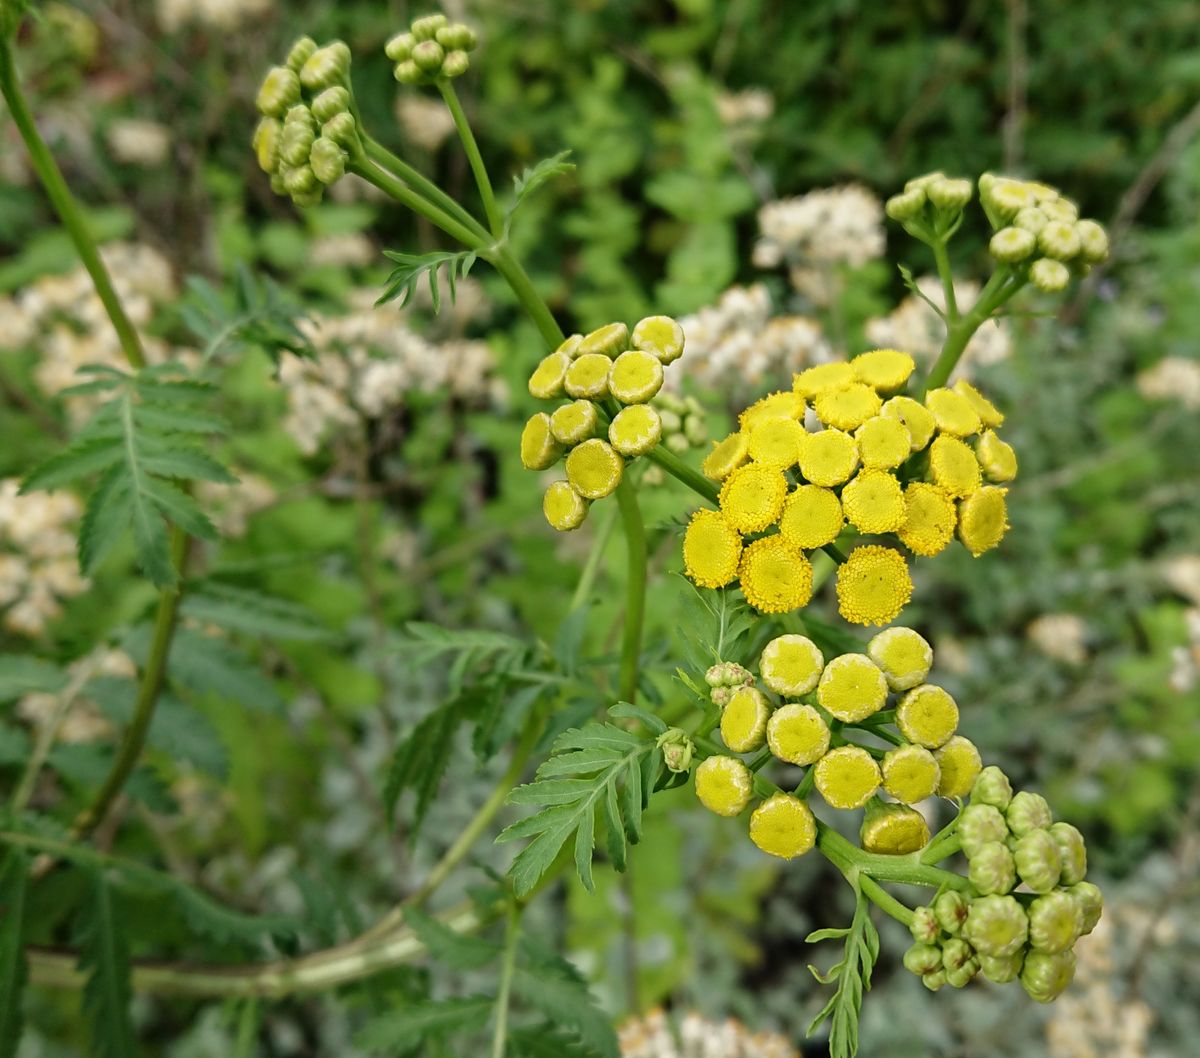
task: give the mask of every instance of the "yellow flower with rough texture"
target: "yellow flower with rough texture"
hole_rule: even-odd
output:
[[[854,368],[848,363],[839,361],[811,367],[793,376],[793,391],[805,399],[810,400],[827,391],[843,388],[856,380]]]
[[[761,803],[751,815],[749,830],[751,839],[758,848],[771,855],[790,860],[809,851],[815,846],[817,833],[815,819],[807,804],[789,794],[777,793]]]
[[[923,746],[908,745],[893,748],[885,754],[881,766],[884,789],[889,795],[906,804],[916,804],[934,794],[940,781],[940,769],[932,752]]]
[[[977,747],[963,736],[956,735],[933,754],[939,766],[941,776],[937,791],[938,795],[949,798],[966,797],[970,792],[982,768],[982,762]]]
[[[955,733],[959,720],[959,710],[953,697],[941,687],[930,684],[923,684],[903,694],[896,708],[896,724],[901,733],[909,742],[932,750],[944,745]]]
[[[976,455],[983,472],[990,481],[1004,483],[1012,481],[1017,476],[1018,464],[1014,449],[991,430],[986,430],[980,437],[976,444]]]
[[[642,319],[635,325],[631,340],[634,348],[652,353],[665,365],[672,363],[682,355],[685,343],[684,332],[678,322],[669,316],[659,315]]]
[[[771,716],[767,725],[767,741],[772,754],[778,759],[795,765],[806,766],[822,758],[828,750],[830,741],[830,729],[820,713],[813,706],[791,703],[778,708]]]
[[[569,359],[573,360],[578,355],[583,336],[577,333],[566,337],[555,351],[566,355]]]
[[[658,410],[647,404],[633,404],[619,411],[609,425],[608,434],[610,444],[623,456],[633,458],[649,452],[660,440],[662,433],[662,422]]]
[[[836,657],[829,662],[821,676],[817,688],[817,699],[820,705],[836,719],[851,723],[863,720],[882,709],[887,700],[888,688],[884,674],[867,655],[849,653]]]
[[[731,434],[719,442],[714,442],[713,450],[705,457],[701,464],[701,470],[704,475],[715,481],[723,481],[735,470],[746,463],[749,457],[748,448],[748,439],[744,433],[738,431]]]
[[[938,436],[930,447],[930,469],[934,482],[953,498],[963,498],[977,490],[982,484],[980,466],[972,449],[961,440],[948,436]]]
[[[532,396],[542,399],[552,399],[561,396],[564,391],[564,378],[572,361],[565,353],[555,352],[542,359],[528,380],[528,391]]]
[[[565,462],[568,481],[586,499],[595,500],[610,495],[619,485],[623,474],[624,460],[606,441],[594,438],[585,441],[570,451]]]
[[[629,348],[629,333],[627,325],[622,322],[615,322],[603,326],[591,332],[582,338],[577,348],[577,357],[591,354],[601,354],[609,358]]]
[[[587,352],[579,355],[570,365],[564,377],[564,388],[567,394],[573,397],[600,400],[608,395],[608,381],[612,363],[609,357],[597,352]]]
[[[907,806],[875,802],[868,806],[860,832],[861,847],[868,852],[886,855],[905,855],[916,852],[925,847],[930,839],[929,827],[921,813]]]
[[[778,613],[789,612],[804,606],[811,598],[813,587],[813,573],[811,565],[803,553],[787,546],[780,536],[772,535],[753,542],[744,548],[739,573],[741,589],[751,606],[763,613]]]
[[[734,692],[723,710],[720,725],[722,738],[728,748],[738,753],[751,752],[760,748],[764,743],[770,710],[766,697],[754,687],[741,687]]]
[[[828,426],[844,430],[852,430],[879,413],[883,403],[878,393],[871,387],[859,382],[854,382],[842,388],[823,392],[815,399],[814,408],[819,419]]]
[[[550,428],[556,440],[567,446],[573,446],[593,436],[598,426],[598,415],[595,403],[585,400],[577,400],[559,407],[550,415]]]
[[[742,541],[740,536],[726,521],[720,512],[701,508],[693,514],[684,538],[683,553],[686,576],[699,587],[716,588],[729,584],[736,578],[742,553]]]
[[[551,484],[546,490],[543,500],[543,513],[550,525],[558,531],[569,531],[578,528],[586,518],[589,506],[588,501],[581,497],[567,481],[559,481]]]
[[[912,356],[907,353],[892,349],[877,349],[856,356],[849,362],[857,380],[885,393],[895,392],[905,384],[915,369],[915,362]]]
[[[906,518],[898,533],[900,540],[915,554],[928,557],[938,554],[948,546],[953,536],[957,523],[957,511],[953,499],[942,489],[936,485],[925,482],[910,482],[905,490]]]
[[[959,503],[958,534],[961,541],[975,557],[999,545],[1008,529],[1006,497],[1007,489],[996,486],[985,486]]]
[[[856,441],[848,434],[836,429],[826,429],[806,436],[800,452],[800,470],[805,479],[812,484],[828,487],[839,485],[847,481],[858,467],[859,457]]]
[[[787,489],[787,481],[781,469],[763,464],[749,463],[732,472],[725,480],[720,491],[719,506],[731,526],[740,532],[747,533],[759,532],[775,522],[781,513]]]
[[[1001,426],[1005,417],[978,389],[965,379],[959,379],[953,387],[954,391],[968,400],[978,415],[983,426],[989,428],[995,428]]]
[[[523,466],[531,470],[542,470],[547,469],[554,464],[562,453],[562,449],[551,432],[549,416],[541,411],[531,416],[523,429],[520,442],[520,455]]]
[[[865,421],[855,432],[854,437],[857,444],[862,465],[869,469],[893,469],[905,461],[912,452],[912,437],[907,427],[898,419],[881,414]]]
[[[963,438],[978,432],[981,428],[981,419],[972,402],[962,395],[947,388],[939,388],[930,391],[925,398],[926,406],[933,416],[938,430],[943,434],[958,438]]]
[[[911,628],[893,627],[876,634],[867,644],[867,654],[883,673],[890,689],[894,691],[905,691],[920,685],[925,679],[931,669],[933,658],[932,647],[921,635]]]
[[[879,768],[872,756],[864,749],[854,746],[843,746],[831,750],[816,763],[814,779],[816,788],[831,807],[846,809],[854,809],[864,806],[875,793],[880,784],[881,776]]]
[[[896,617],[911,598],[913,587],[906,560],[899,552],[891,548],[875,545],[856,547],[838,571],[836,584],[840,615],[852,623],[867,625],[880,625],[888,623]]]
[[[824,659],[822,653],[815,643],[807,637],[796,634],[786,634],[775,638],[766,645],[760,657],[759,666],[761,677],[769,688],[784,697],[799,697],[813,690],[817,685],[824,667]]]
[[[752,774],[741,760],[725,756],[710,756],[697,767],[695,775],[695,789],[698,798],[705,807],[719,816],[732,817],[741,813],[749,803],[752,790]]]
[[[806,434],[803,425],[794,419],[778,417],[758,420],[749,432],[748,453],[753,461],[783,468],[794,466],[799,460],[801,446]]]
[[[896,396],[886,401],[881,409],[881,415],[899,420],[910,431],[912,452],[923,450],[929,443],[936,428],[936,422],[931,412],[915,399],[905,396]]]
[[[898,530],[904,525],[906,514],[904,494],[898,479],[889,472],[878,470],[862,470],[844,488],[841,495],[842,506],[847,520],[861,532],[868,534],[879,534]]]
[[[744,409],[739,416],[739,427],[748,436],[753,427],[768,419],[783,418],[802,419],[806,410],[804,400],[793,392],[785,391],[778,391],[767,395]]]
[[[612,363],[608,379],[608,389],[612,396],[624,404],[640,404],[650,400],[661,388],[664,376],[663,365],[654,354],[642,350],[632,349],[621,353]]]
[[[841,502],[834,491],[815,485],[801,485],[787,496],[779,522],[779,530],[785,541],[794,548],[811,551],[832,543],[842,531],[845,521]]]

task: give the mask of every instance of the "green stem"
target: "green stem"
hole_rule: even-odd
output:
[[[565,335],[551,313],[545,302],[537,292],[525,270],[507,247],[501,244],[484,255],[503,276],[521,306],[537,327],[543,339],[551,349],[556,348],[564,341]]]
[[[660,444],[655,446],[645,457],[676,478],[710,503],[717,505],[720,489],[718,485],[685,463],[672,451]]]
[[[906,926],[910,926],[914,919],[914,912],[885,890],[869,876],[861,876],[859,882],[862,892],[885,912]]]
[[[512,901],[509,907],[506,926],[506,937],[498,992],[496,1002],[496,1018],[491,1051],[492,1058],[504,1058],[507,1039],[507,1026],[512,983],[516,965],[517,943],[519,936],[520,906],[516,901]]]
[[[474,135],[453,85],[449,79],[439,78],[436,84],[451,113],[457,130],[465,150],[477,185],[492,234],[497,240],[503,237],[503,220],[497,205],[489,177]]]
[[[589,553],[569,605],[569,611],[573,612],[585,603],[593,588],[603,554],[616,522],[617,509],[610,505],[606,509],[604,517],[595,533]]]
[[[627,479],[623,479],[617,489],[616,494],[626,539],[628,556],[626,604],[619,678],[619,693],[621,700],[632,703],[636,700],[642,633],[644,618],[647,565],[647,550],[644,525],[635,489]]]
[[[959,835],[955,832],[933,840],[925,849],[921,856],[921,862],[928,864],[936,864],[946,859],[961,850]]]
[[[937,269],[942,283],[947,310],[948,325],[952,325],[958,322],[960,316],[955,295],[953,275],[949,260],[946,242],[943,236],[935,239],[931,245]]]
[[[470,249],[481,251],[486,248],[486,239],[482,239],[470,228],[413,190],[398,177],[381,167],[369,158],[365,151],[352,158],[348,168],[411,210],[425,217],[432,223]]]

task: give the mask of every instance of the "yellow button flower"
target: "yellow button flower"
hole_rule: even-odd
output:
[[[886,855],[905,855],[919,851],[930,841],[929,825],[919,811],[903,805],[874,802],[867,807],[860,833],[860,840],[863,849],[868,852]]]
[[[915,369],[915,360],[907,353],[892,349],[878,349],[855,356],[850,363],[857,380],[870,386],[881,392],[889,393],[900,389],[907,381]]]
[[[543,513],[550,525],[558,531],[569,531],[578,528],[586,518],[589,506],[588,501],[581,497],[567,481],[559,481],[551,484],[545,492],[543,502]]]
[[[810,765],[823,757],[828,750],[830,741],[830,729],[820,713],[813,706],[791,703],[778,708],[771,716],[767,725],[767,741],[773,755],[782,761],[801,766]]]
[[[591,401],[578,400],[555,409],[550,418],[550,428],[556,440],[567,446],[573,446],[595,435],[598,423],[598,415],[596,407]]]
[[[950,798],[966,797],[970,792],[982,768],[982,762],[977,747],[963,736],[956,735],[933,754],[939,766],[941,776],[937,791],[939,796]]]
[[[832,490],[815,485],[801,485],[787,496],[779,522],[780,533],[789,546],[802,550],[811,551],[833,542],[843,529],[845,522],[841,501]]]
[[[765,418],[757,421],[749,431],[748,454],[753,461],[783,468],[794,466],[799,462],[801,446],[806,436],[806,432],[802,424],[792,418]]]
[[[609,373],[608,386],[610,394],[623,404],[640,404],[650,400],[661,388],[664,376],[662,363],[650,352],[634,349],[621,353],[613,362]]]
[[[710,756],[697,767],[695,775],[695,786],[697,797],[706,808],[720,816],[731,817],[738,815],[749,803],[752,790],[752,774],[741,760],[725,756]]]
[[[959,503],[958,534],[963,544],[976,557],[998,545],[1008,530],[1006,498],[1007,489],[995,486],[985,486]]]
[[[958,728],[959,710],[953,697],[941,687],[930,684],[922,684],[903,695],[896,708],[896,724],[903,736],[910,742],[928,749],[935,749],[945,744]]]
[[[648,453],[660,440],[662,433],[662,422],[658,411],[649,404],[632,404],[622,409],[613,419],[608,430],[609,443],[621,454],[629,459]]]
[[[693,514],[684,538],[683,553],[686,574],[698,587],[717,588],[728,584],[736,578],[742,552],[741,536],[730,527],[720,512],[701,508]]]
[[[564,389],[571,397],[598,400],[608,396],[608,380],[612,362],[610,358],[600,353],[580,353],[570,365],[564,377]]]
[[[520,444],[520,455],[523,466],[531,470],[544,470],[553,465],[562,453],[562,449],[555,439],[550,428],[550,417],[543,412],[537,412],[528,420],[522,432]]]
[[[858,466],[859,456],[856,441],[848,434],[836,429],[826,429],[805,436],[800,455],[800,469],[805,479],[812,484],[828,487],[842,484],[849,479]]]
[[[940,769],[932,752],[923,746],[908,745],[893,748],[884,756],[881,767],[884,789],[889,795],[906,804],[915,804],[935,794],[940,778]]]
[[[567,456],[565,464],[568,480],[580,495],[587,499],[596,500],[611,494],[621,482],[624,464],[622,457],[605,441],[593,438],[575,447]]]
[[[748,439],[744,433],[738,431],[729,435],[720,442],[714,442],[713,450],[705,457],[701,464],[701,472],[714,481],[723,481],[735,470],[746,463],[748,459]]]
[[[1004,483],[1012,481],[1017,476],[1018,464],[1014,449],[991,430],[985,430],[976,443],[976,455],[983,472],[990,481]]]
[[[751,606],[763,613],[778,613],[789,612],[804,606],[811,598],[813,586],[812,566],[804,554],[787,546],[780,536],[773,535],[755,541],[747,546],[743,552],[739,573],[740,584],[744,595]]]
[[[882,709],[887,699],[888,689],[884,674],[867,655],[850,653],[838,656],[830,661],[821,676],[817,688],[818,703],[837,719],[852,723],[865,719]]]
[[[851,364],[839,361],[811,367],[793,376],[793,391],[806,400],[812,400],[821,393],[842,388],[856,381],[855,371]]]
[[[877,391],[862,383],[854,382],[842,388],[821,393],[814,402],[814,408],[818,417],[825,425],[844,430],[854,430],[868,419],[878,414],[882,406],[882,401]]]
[[[634,348],[651,353],[664,365],[672,363],[683,354],[685,342],[684,332],[678,322],[669,316],[657,315],[644,318],[635,325],[632,335],[632,344]]]
[[[990,428],[999,427],[1003,423],[1005,416],[978,389],[965,379],[959,379],[952,389],[969,401],[978,415],[983,426]]]
[[[893,548],[874,545],[856,547],[838,570],[836,588],[841,616],[852,623],[867,625],[886,625],[899,614],[911,597],[913,587],[905,558]]]
[[[864,534],[879,534],[898,530],[904,525],[906,514],[904,494],[898,479],[889,472],[878,470],[862,470],[844,488],[841,497],[842,506],[847,520]]]
[[[784,697],[799,697],[813,690],[819,681],[824,665],[823,655],[815,643],[806,637],[798,634],[786,634],[775,638],[766,645],[760,657],[759,668],[762,679],[770,689]]]
[[[555,351],[565,355],[571,360],[575,359],[579,352],[579,348],[582,341],[582,335],[577,333],[569,336],[559,345]]]
[[[930,391],[925,398],[926,406],[933,416],[938,430],[943,434],[953,437],[962,438],[978,432],[981,428],[981,419],[971,401],[961,394],[947,388],[938,388]]]
[[[609,358],[629,348],[629,329],[623,322],[614,322],[601,327],[584,336],[578,346],[578,356],[593,354],[602,354]]]
[[[898,532],[900,540],[915,554],[928,557],[938,554],[951,542],[957,523],[957,511],[954,502],[946,492],[936,485],[925,482],[910,482],[905,490],[906,516],[904,524]]]
[[[911,628],[893,627],[876,634],[868,643],[867,654],[883,673],[890,689],[894,691],[908,690],[920,685],[928,674],[932,665],[933,653],[931,646],[921,635]]]
[[[903,423],[909,431],[911,438],[912,452],[923,450],[929,443],[936,428],[936,422],[931,412],[915,399],[905,396],[895,396],[885,402],[881,410],[881,415],[896,419]]]
[[[756,751],[764,744],[770,710],[766,697],[754,687],[741,687],[734,691],[722,713],[720,728],[723,741],[730,750],[740,753]]]
[[[724,481],[719,496],[719,505],[730,525],[739,532],[748,533],[759,532],[775,522],[781,513],[787,489],[787,480],[779,468],[761,464],[749,463],[733,471]]]
[[[543,359],[529,378],[528,389],[532,396],[542,399],[552,399],[561,396],[564,391],[564,378],[572,361],[567,355],[555,351]]]
[[[865,421],[854,433],[863,467],[870,469],[893,469],[905,461],[912,452],[912,436],[905,424],[898,419],[881,414]]]
[[[981,473],[979,464],[972,449],[959,439],[944,435],[936,438],[930,449],[930,469],[934,483],[943,489],[951,498],[962,498],[976,491],[981,486]]]
[[[778,391],[767,395],[744,409],[739,416],[739,427],[748,436],[753,427],[766,420],[777,418],[789,418],[801,420],[805,413],[806,407],[803,399],[790,391]]]
[[[829,751],[815,766],[815,786],[830,807],[845,809],[861,808],[874,795],[880,784],[881,776],[879,768],[872,756],[863,748],[851,746],[842,746]]]
[[[751,839],[757,847],[768,854],[789,860],[808,852],[815,846],[817,832],[815,820],[811,811],[805,803],[790,795],[779,792],[761,803],[751,815],[749,831]]]

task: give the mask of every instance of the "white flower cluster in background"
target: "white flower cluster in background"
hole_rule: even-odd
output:
[[[686,338],[687,375],[701,384],[718,388],[754,389],[771,380],[788,385],[792,373],[812,364],[828,361],[833,356],[817,321],[807,316],[772,316],[771,298],[763,283],[747,287],[733,286],[723,293],[716,304],[679,320]]]
[[[1200,360],[1168,355],[1137,376],[1136,385],[1140,394],[1148,400],[1173,401],[1190,411],[1200,410]]]
[[[267,479],[255,474],[235,470],[237,482],[233,484],[199,482],[196,486],[196,496],[205,512],[216,526],[222,537],[235,538],[244,535],[251,517],[275,503],[278,493]]]
[[[1200,608],[1200,554],[1180,554],[1164,559],[1159,566],[1159,574],[1165,586],[1190,601],[1194,605]]]
[[[113,158],[120,163],[147,168],[153,168],[161,165],[167,161],[171,147],[171,131],[166,125],[154,121],[131,118],[122,118],[113,121],[106,131],[106,140]]]
[[[55,740],[66,743],[88,742],[106,738],[113,728],[95,703],[84,695],[78,694],[67,700],[60,694],[36,692],[22,696],[17,705],[17,714],[28,724],[39,729],[48,724],[58,724]],[[137,668],[132,659],[122,651],[107,647],[100,647],[68,666],[68,686],[78,686],[96,677],[137,678]]]
[[[82,513],[82,504],[74,495],[66,492],[19,494],[19,480],[3,478],[0,482],[0,624],[10,632],[29,637],[39,636],[62,611],[61,600],[83,593],[89,583],[78,572],[74,528]]]
[[[335,316],[314,315],[300,324],[316,355],[309,359],[285,353],[280,362],[279,378],[287,397],[289,411],[283,424],[305,455],[313,455],[329,437],[356,426],[364,419],[377,419],[403,404],[406,393],[429,393],[443,388],[459,399],[496,404],[503,403],[503,385],[492,375],[493,359],[489,347],[482,341],[458,338],[435,342],[410,328],[405,312],[392,306],[372,307],[373,297],[365,291],[348,314]]]
[[[1192,693],[1200,684],[1200,608],[1190,607],[1184,611],[1185,631],[1186,639],[1185,643],[1172,648],[1172,667],[1167,682],[1172,690],[1182,695]]]
[[[866,326],[867,337],[874,346],[900,349],[908,352],[920,360],[932,361],[940,352],[946,336],[946,324],[925,299],[915,294],[910,294],[889,315],[868,320]],[[1008,358],[1012,349],[1010,332],[1005,321],[992,319],[983,324],[971,338],[952,378],[969,377],[973,367],[992,365]],[[943,287],[937,276],[927,275],[916,279],[917,289],[944,312],[946,305]],[[980,284],[967,280],[956,280],[954,286],[956,302],[960,312],[967,312],[979,297]]]
[[[800,1058],[800,1052],[785,1038],[775,1033],[763,1032],[753,1034],[740,1023],[732,1019],[721,1022],[712,1021],[695,1012],[689,1012],[680,1019],[677,1031],[662,1010],[654,1010],[643,1017],[629,1020],[622,1025],[618,1032],[622,1058]]]
[[[234,30],[270,11],[273,6],[273,0],[157,0],[157,19],[162,29],[167,32],[175,32],[185,26],[194,24],[210,29],[225,31]]]
[[[1066,613],[1050,613],[1040,615],[1027,626],[1027,635],[1037,650],[1049,658],[1071,665],[1082,665],[1088,658],[1087,636],[1088,630],[1086,622],[1077,615]]]
[[[431,152],[436,151],[454,131],[453,117],[444,103],[438,100],[406,91],[398,96],[395,106],[396,117],[407,143]]]

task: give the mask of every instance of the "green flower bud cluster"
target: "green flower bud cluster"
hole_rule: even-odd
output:
[[[889,217],[906,225],[927,225],[935,231],[945,231],[956,222],[974,195],[974,188],[970,180],[948,177],[939,170],[907,181],[903,192],[889,198],[885,204],[885,211]]]
[[[311,38],[303,37],[294,44],[283,64],[272,68],[262,82],[255,102],[262,117],[254,133],[253,146],[260,166],[271,178],[271,184],[276,193],[289,195],[298,206],[310,206],[321,202],[325,188],[343,177],[349,158],[349,149],[357,143],[358,135],[349,85],[350,48],[339,40],[320,47]]]
[[[430,84],[441,78],[457,78],[469,69],[469,54],[478,45],[477,34],[463,23],[450,23],[444,14],[436,13],[416,19],[407,30],[392,37],[385,46],[385,54],[395,64],[394,73],[396,80],[404,84]]]
[[[662,387],[665,367],[683,354],[684,338],[680,325],[668,316],[651,316],[640,321],[631,331],[624,322],[613,322],[584,335],[572,335],[536,366],[527,384],[531,396],[545,400],[569,399],[551,413],[537,412],[527,422],[521,436],[520,452],[523,465],[529,470],[547,470],[565,455],[566,480],[550,484],[544,496],[543,511],[549,524],[562,532],[577,528],[586,518],[591,502],[610,495],[619,485],[627,462],[651,451],[664,436],[660,411],[650,403]]]
[[[911,929],[916,944],[905,957],[905,965],[934,990],[947,983],[959,987],[979,972],[996,984],[1019,980],[1026,992],[1038,1002],[1050,1002],[1068,986],[1074,974],[1076,941],[1093,930],[1103,910],[1100,889],[1086,881],[1086,847],[1079,831],[1068,823],[1054,822],[1048,805],[1042,796],[1025,791],[1014,793],[1007,777],[994,766],[982,770],[958,822],[957,835],[969,862],[970,893],[943,892],[929,908],[916,908]],[[942,962],[935,963],[934,950],[942,952]],[[1030,892],[1013,893],[1019,884]]]
[[[748,669],[734,662],[719,662],[706,670],[705,681],[711,689],[711,701],[722,709],[726,706],[735,691],[745,687],[753,687],[756,678]]]
[[[691,396],[683,396],[663,390],[650,403],[658,413],[662,424],[662,436],[661,443],[674,452],[681,455],[692,449],[708,445],[709,440],[706,413],[697,399]],[[648,466],[642,474],[642,483],[650,485],[659,485],[665,481],[665,473],[659,466]]]
[[[656,746],[661,750],[666,768],[674,774],[683,774],[690,771],[695,747],[687,733],[680,728],[670,728],[659,736],[656,741]]]

